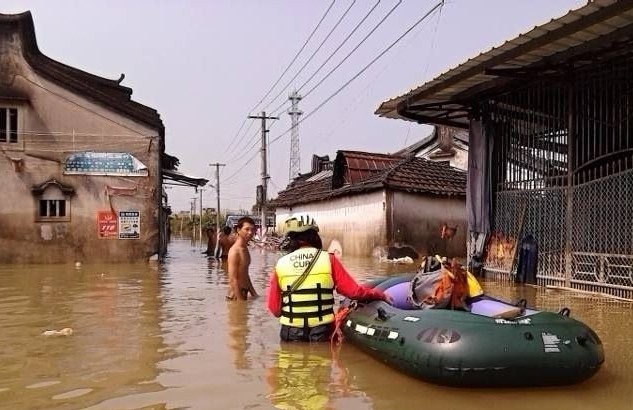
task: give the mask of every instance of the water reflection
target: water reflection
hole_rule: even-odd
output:
[[[328,409],[333,409],[336,401],[342,398],[351,398],[360,396],[352,386],[348,371],[342,364],[338,352],[332,351],[327,343],[318,344],[282,343],[272,355],[272,363],[267,367],[265,378],[270,392],[267,397],[276,409],[303,409],[307,410]]]
[[[254,304],[239,300],[227,301],[228,331],[228,344],[229,348],[233,353],[233,361],[235,368],[239,370],[244,369],[249,369],[251,365],[247,352],[250,344],[248,340],[249,336],[249,325],[248,320]]]

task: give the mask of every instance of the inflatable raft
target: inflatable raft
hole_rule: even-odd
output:
[[[372,285],[383,290],[394,298],[394,306],[381,302],[373,302],[356,306],[341,325],[346,339],[376,358],[411,375],[432,383],[455,386],[545,386],[573,384],[586,380],[596,373],[604,361],[603,346],[597,334],[586,325],[569,317],[569,309],[564,309],[557,313],[540,311],[506,303],[483,295],[467,301],[471,312],[445,309],[415,309],[407,299],[411,276],[375,281]]]

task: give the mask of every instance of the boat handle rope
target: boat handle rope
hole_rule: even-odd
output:
[[[564,307],[557,313],[563,316],[568,317],[570,316],[570,309],[566,307]]]

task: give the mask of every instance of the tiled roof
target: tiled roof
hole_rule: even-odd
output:
[[[401,160],[403,157],[386,154],[362,152],[360,151],[339,151],[334,162],[334,173],[333,178],[335,186],[341,186],[347,184],[354,184],[364,180],[372,176],[379,174],[384,170]]]
[[[387,187],[393,190],[410,192],[423,193],[445,196],[465,196],[467,173],[445,163],[432,161],[417,157],[413,157],[402,161],[391,169],[377,176],[350,187],[355,191],[362,191],[371,188]]]
[[[269,202],[271,206],[281,207],[279,206],[288,206],[319,201],[325,199],[328,195],[332,193],[332,183],[331,178],[325,178],[315,181],[308,181],[304,180],[300,181],[295,181],[284,190],[279,192],[277,198],[273,199]]]
[[[446,164],[432,161],[417,157],[404,158],[391,161],[391,165],[380,172],[354,184],[348,184],[333,190],[332,180],[328,178],[311,182],[305,181],[294,183],[285,190],[279,192],[278,197],[271,201],[272,206],[290,206],[321,201],[342,196],[351,195],[387,188],[392,190],[443,196],[466,196],[466,172],[452,167]]]
[[[41,53],[38,47],[31,13],[27,11],[23,13],[10,15],[0,14],[0,31],[12,31],[20,36],[23,48],[23,56],[30,66],[38,73],[58,84],[62,85],[115,111],[158,129],[163,135],[164,127],[161,118],[156,110],[131,100],[132,88],[119,85],[124,76],[117,80],[113,80],[100,77],[61,63],[52,59]]]

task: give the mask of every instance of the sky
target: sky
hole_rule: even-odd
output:
[[[256,186],[261,183],[260,120],[248,120],[247,115],[277,114],[279,120],[269,121],[269,199],[289,183],[290,134],[288,94],[295,89],[305,96],[298,105],[303,114],[299,128],[301,173],[310,172],[312,154],[334,157],[339,149],[392,153],[425,137],[432,130],[426,125],[378,117],[374,113],[381,102],[407,92],[473,57],[586,3],[582,0],[448,0],[400,40],[396,41],[437,4],[438,0],[195,0],[186,1],[164,0],[74,0],[0,0],[0,13],[32,12],[40,51],[60,62],[109,79],[118,79],[121,73],[126,73],[122,85],[133,88],[133,100],[158,110],[166,128],[166,152],[180,159],[179,172],[216,182],[214,163],[227,164],[220,168],[221,210],[250,209],[255,201]],[[201,196],[190,187],[168,187],[169,202],[175,212],[190,209],[192,198]],[[202,193],[204,207],[216,205],[216,187],[206,186]]]

